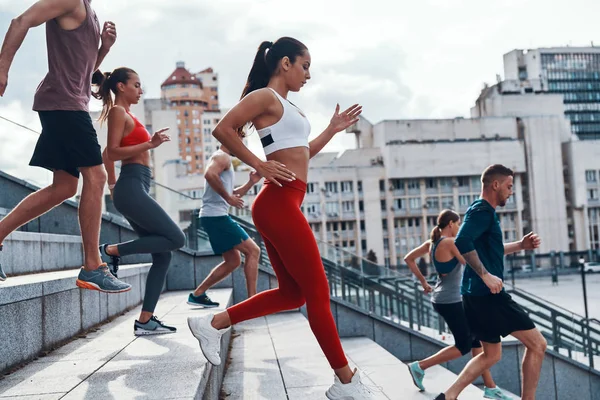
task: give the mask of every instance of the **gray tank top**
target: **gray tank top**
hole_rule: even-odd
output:
[[[212,217],[228,215],[229,205],[205,180],[205,187],[202,199],[203,203],[200,212],[200,217]],[[233,193],[234,185],[234,172],[230,157],[229,168],[224,171],[220,174],[220,179],[229,195]],[[213,154],[213,157],[221,153],[226,155],[223,151],[219,150]]]
[[[46,22],[46,35],[49,71],[38,87],[34,98],[33,111],[51,111],[55,110],[70,111],[88,111],[91,94],[91,80],[98,54],[101,34],[99,21],[88,0],[83,0],[86,10],[86,18],[79,27],[73,30],[63,30],[55,18]]]
[[[435,254],[438,244],[445,238],[443,237],[436,242],[432,244],[431,256],[432,262],[437,271],[443,271],[445,274],[438,273],[438,279],[432,293],[431,301],[438,304],[449,304],[461,302],[462,298],[460,290],[463,272],[464,267],[454,258],[447,262],[440,262],[435,259]],[[450,271],[446,273],[445,271]]]

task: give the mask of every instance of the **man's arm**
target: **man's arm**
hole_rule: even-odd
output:
[[[523,250],[531,250],[535,249],[539,247],[541,243],[541,238],[536,234],[532,232],[524,236],[520,241],[508,243],[504,245],[504,254],[506,255],[514,253]]]
[[[114,44],[116,40],[116,28],[114,22],[108,21],[104,23],[103,30],[101,36],[101,46],[98,52],[97,59],[95,65],[94,71],[98,70],[102,62]]]
[[[4,94],[7,85],[8,73],[12,64],[15,55],[22,44],[30,28],[38,26],[48,21],[69,13],[75,11],[80,4],[80,0],[39,0],[21,15],[12,20],[9,28],[6,34],[0,53],[0,97]]]
[[[255,171],[251,171],[249,175],[249,179],[244,185],[234,189],[233,194],[237,196],[242,197],[256,184],[263,178]]]

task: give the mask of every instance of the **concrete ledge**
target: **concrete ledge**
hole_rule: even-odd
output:
[[[148,264],[123,266],[120,272],[120,279],[133,285],[132,291],[120,294],[107,294],[94,291],[82,290],[75,286],[75,281],[80,269],[21,276],[12,278],[0,285],[0,343],[11,344],[0,347],[0,374],[34,358],[41,352],[49,350],[78,334],[140,303],[144,292],[146,278],[150,267]]]

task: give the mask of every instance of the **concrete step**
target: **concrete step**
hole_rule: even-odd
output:
[[[187,316],[209,312],[201,309],[193,309],[185,303],[189,292],[169,292],[162,295],[155,313],[159,319],[170,325],[177,327],[177,333],[173,334],[139,337],[133,335],[134,320],[139,317],[140,307],[135,308],[83,338],[79,338],[35,361],[0,381],[0,399],[42,399],[46,400],[61,399],[69,400],[80,399],[203,399],[217,399],[220,386],[217,368],[213,368],[203,357],[196,340],[189,331],[186,321]],[[209,292],[210,296],[224,307],[231,303],[232,289],[218,289]],[[223,350],[225,355],[229,342],[229,335],[223,341]]]
[[[15,231],[9,235],[5,241],[3,250],[0,254],[0,262],[5,272],[9,277],[26,274],[69,269],[83,265],[83,252],[81,236]]]
[[[123,265],[119,272],[119,278],[133,286],[131,291],[119,294],[108,294],[78,288],[75,284],[79,268],[65,271],[45,272],[14,277],[0,284],[0,327],[0,374],[20,364],[31,360],[43,351],[48,351],[86,330],[139,304],[143,297],[146,279],[151,264]]]
[[[456,378],[455,374],[440,366],[433,367],[427,370],[424,381],[426,392],[419,392],[415,386],[406,365],[380,346],[368,338],[348,338],[341,341],[350,360],[366,373],[371,381],[382,390],[390,400],[419,400],[432,399],[452,385]],[[460,396],[460,400],[474,400],[483,398],[482,390],[471,384]]]
[[[316,340],[305,317],[297,312],[285,312],[242,323],[235,326],[227,368],[223,384],[223,392],[228,400],[273,399],[304,400],[323,399],[326,391],[333,382],[333,373]],[[342,338],[342,343],[351,367],[357,367],[366,374],[366,382],[376,393],[376,399],[396,399],[411,400],[432,399],[454,382],[456,375],[442,367],[435,367],[428,370],[425,379],[426,392],[420,393],[413,383],[406,365],[369,338]],[[463,393],[460,398],[466,400],[483,399],[483,391],[472,384]]]

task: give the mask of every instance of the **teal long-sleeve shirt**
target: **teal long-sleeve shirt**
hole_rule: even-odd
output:
[[[504,251],[503,236],[499,219],[494,208],[485,200],[479,199],[471,204],[467,211],[455,241],[457,247],[462,255],[463,254],[476,250],[480,260],[488,272],[504,280]],[[464,272],[461,287],[462,295],[476,296],[491,295],[490,291],[483,281],[468,265]]]

